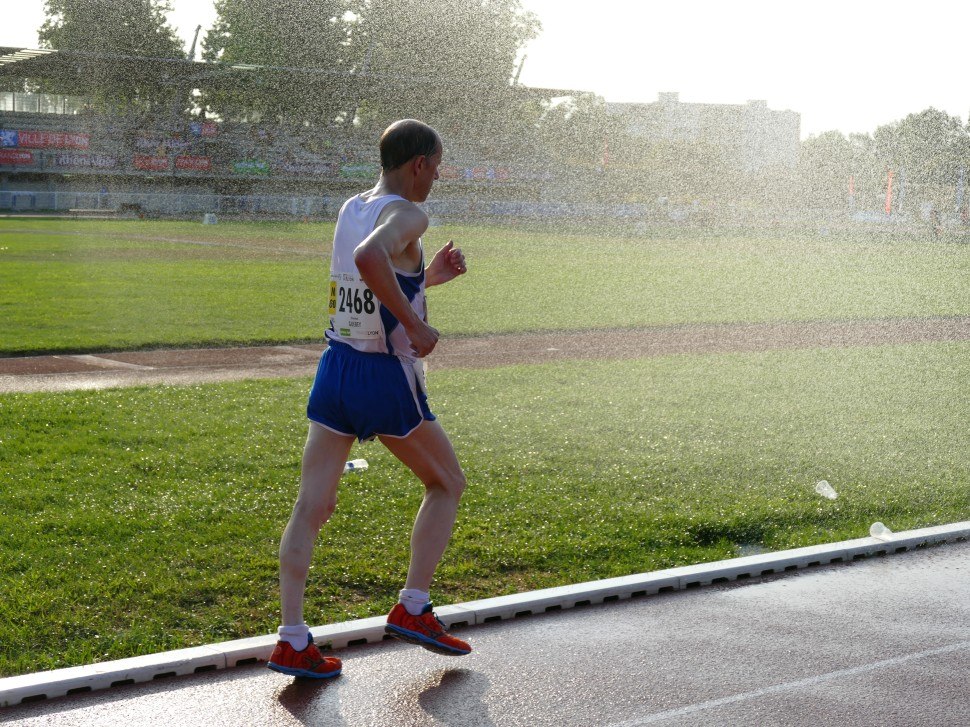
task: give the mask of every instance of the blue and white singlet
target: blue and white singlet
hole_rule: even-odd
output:
[[[391,354],[410,361],[415,359],[413,348],[404,328],[385,306],[379,302],[360,277],[353,257],[354,251],[374,230],[379,216],[388,203],[405,199],[397,195],[386,195],[365,200],[360,194],[346,201],[339,212],[335,231],[330,271],[329,304],[330,326],[326,333],[327,338],[348,345],[361,352]],[[423,249],[419,238],[418,243],[421,253],[419,270],[413,273],[393,268],[397,281],[413,309],[423,320],[427,321]]]

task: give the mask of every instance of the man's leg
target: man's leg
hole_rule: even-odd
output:
[[[325,657],[314,644],[303,616],[303,606],[306,582],[314,545],[322,525],[327,521],[335,508],[337,486],[354,438],[348,435],[339,435],[311,421],[302,461],[301,486],[297,500],[283,535],[280,547],[280,583],[282,614],[282,624],[279,630],[279,640],[267,664],[270,669],[292,676],[314,678],[330,678],[341,674],[342,662],[334,657]]]
[[[425,487],[425,495],[414,524],[411,537],[411,558],[405,588],[428,592],[434,573],[451,537],[460,499],[466,483],[465,477],[448,436],[438,422],[426,420],[406,438],[381,437],[381,442],[422,481]]]
[[[461,495],[465,487],[465,478],[451,444],[438,422],[426,420],[405,439],[381,438],[382,443],[417,475],[425,487],[425,495],[414,524],[411,539],[411,558],[405,589],[401,593],[401,601],[390,612],[385,630],[388,634],[439,653],[462,656],[471,652],[471,647],[466,642],[447,633],[443,625],[434,615],[428,594],[434,573],[451,536]]]
[[[324,523],[329,519],[335,507],[337,489],[342,472],[354,440],[352,435],[337,434],[311,421],[302,461],[300,491],[282,538],[279,555],[282,622],[283,627],[304,624],[303,607],[306,582],[315,542]]]

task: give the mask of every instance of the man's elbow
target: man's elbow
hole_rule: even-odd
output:
[[[358,270],[362,272],[376,264],[378,264],[381,252],[373,247],[365,244],[361,244],[354,250],[353,257]]]

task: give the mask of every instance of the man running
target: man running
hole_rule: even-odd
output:
[[[346,201],[339,213],[334,238],[329,296],[330,328],[326,333],[329,346],[322,356],[308,402],[309,432],[303,455],[300,492],[280,545],[280,578],[282,617],[278,642],[268,664],[271,669],[295,676],[326,678],[340,674],[341,660],[323,656],[314,644],[302,611],[313,547],[320,530],[335,508],[338,483],[355,437],[362,442],[376,437],[425,484],[424,498],[415,520],[410,542],[411,556],[406,581],[384,627],[388,634],[443,654],[462,655],[472,651],[467,643],[448,634],[432,610],[429,592],[434,572],[450,539],[465,479],[450,440],[428,406],[422,359],[434,349],[440,334],[427,323],[425,287],[446,283],[467,271],[463,253],[449,241],[426,267],[420,236],[428,229],[428,216],[415,204],[425,201],[437,176],[443,150],[440,136],[424,122],[402,119],[386,129],[380,140],[382,173],[376,187]]]

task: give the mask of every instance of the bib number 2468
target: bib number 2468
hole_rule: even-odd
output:
[[[381,334],[381,325],[377,302],[373,292],[361,281],[351,274],[336,274],[331,277],[329,295],[329,312],[332,326],[340,336],[357,339],[369,339],[378,338]]]
[[[331,299],[330,303],[331,313],[353,313],[359,315],[363,313],[370,315],[376,311],[376,305],[373,292],[368,288],[364,289],[362,295],[360,288],[338,286],[336,282],[331,282]]]

